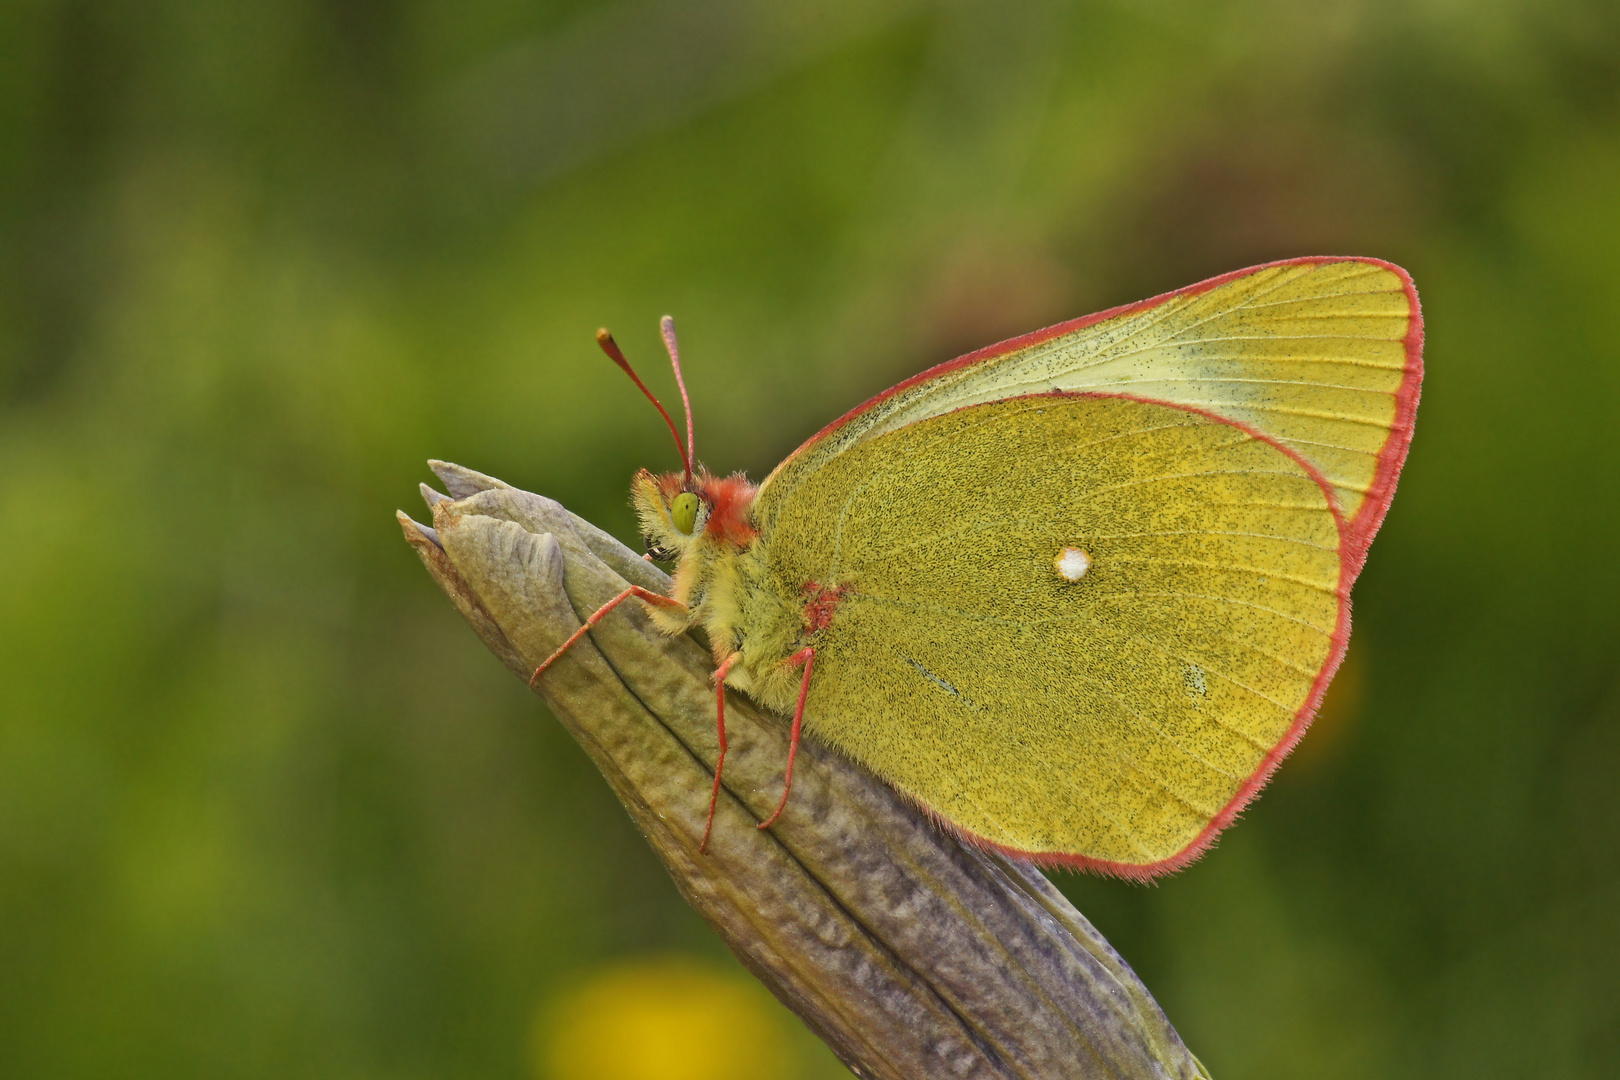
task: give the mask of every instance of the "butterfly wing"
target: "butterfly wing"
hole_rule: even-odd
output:
[[[1415,290],[1405,270],[1380,260],[1310,257],[1230,273],[1159,297],[1040,330],[937,366],[874,398],[820,432],[780,465],[762,485],[760,514],[771,514],[770,488],[795,484],[799,475],[866,439],[962,406],[1019,395],[1059,390],[1121,393],[1188,406],[1248,425],[1296,452],[1325,478],[1346,523],[1346,555],[1358,568],[1389,504],[1408,447],[1421,383],[1422,320]]]
[[[1313,706],[1348,632],[1338,523],[1324,488],[1300,459],[1247,429],[1204,414],[1132,399],[1068,395],[972,405],[868,440],[835,457],[795,488],[763,553],[774,581],[840,583],[849,587],[829,625],[815,638],[817,661],[806,712],[809,729],[855,757],[954,826],[998,847],[1135,876],[1167,870],[1221,827],[1297,733],[1299,717]],[[1091,566],[1074,582],[1061,575],[1053,559],[1069,546],[1085,551]]]
[[[1405,454],[1417,392],[1419,321],[1408,279],[1385,264],[1335,259],[1268,266],[1026,337],[938,368],[873,400],[807,443],[763,484],[755,508],[767,571],[784,597],[811,581],[850,587],[817,643],[806,723],[958,829],[997,847],[1139,878],[1187,863],[1235,816],[1305,729],[1348,640],[1348,593]],[[1053,559],[1067,546],[1085,550],[1091,566],[1077,582],[1060,575]]]

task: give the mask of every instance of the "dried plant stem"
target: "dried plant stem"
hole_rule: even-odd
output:
[[[733,694],[727,710],[731,744],[710,851],[699,854],[717,750],[710,657],[696,641],[659,634],[636,603],[625,603],[548,670],[537,689],[557,717],[586,749],[686,896],[748,968],[813,1029],[857,1076],[890,1080],[975,1077],[1068,1080],[1096,1077],[1206,1077],[1138,978],[1096,931],[1033,866],[964,845],[942,832],[886,785],[835,752],[807,740],[800,752],[789,809],[769,831],[755,829],[780,794],[787,747],[787,723]],[[450,464],[432,463],[450,497],[423,488],[434,513],[431,530],[400,515],[405,534],[437,581],[495,654],[523,679],[591,612],[630,583],[667,593],[668,580],[659,570],[555,502]]]

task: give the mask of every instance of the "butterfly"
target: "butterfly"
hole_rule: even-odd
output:
[[[861,763],[967,841],[1038,861],[1144,880],[1192,862],[1258,791],[1307,728],[1348,645],[1351,588],[1387,510],[1410,442],[1422,378],[1422,317],[1407,272],[1377,259],[1312,257],[1265,264],[1011,339],[929,369],[860,405],[810,438],[758,484],[699,467],[672,320],[661,325],[685,409],[687,442],[604,329],[597,341],[662,413],[683,459],[681,472],[635,474],[631,496],[652,556],[676,561],[671,596],[632,586],[589,617],[530,680],[621,602],[636,596],[670,635],[702,626],[714,650],[719,748],[705,845],[727,753],[724,716],[727,686],[792,719],[783,793],[768,828],[789,804],[794,756],[806,730]]]

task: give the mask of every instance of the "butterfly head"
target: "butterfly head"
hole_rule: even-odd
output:
[[[650,554],[657,558],[679,560],[707,545],[728,545],[735,548],[745,548],[757,534],[749,516],[756,489],[744,476],[716,477],[700,468],[689,481],[683,472],[656,475],[644,468],[632,480],[632,498]]]
[[[661,321],[661,331],[681,395],[686,419],[687,438],[684,446],[669,414],[636,374],[607,329],[597,331],[598,345],[635,383],[666,420],[683,463],[683,472],[656,475],[643,468],[632,481],[632,498],[650,554],[655,558],[681,560],[706,544],[728,544],[736,548],[746,547],[756,534],[749,515],[757,487],[739,475],[719,479],[695,463],[692,416],[681,370],[673,319],[666,315]]]

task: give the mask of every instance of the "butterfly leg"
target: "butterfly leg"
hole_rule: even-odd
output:
[[[620,603],[634,596],[651,605],[685,610],[685,604],[638,586],[630,586],[604,604],[588,617],[582,625],[536,668],[529,681],[530,689],[534,688],[543,673],[565,652]]]
[[[779,804],[769,818],[758,825],[758,829],[764,829],[775,823],[785,808],[791,789],[794,762],[800,742],[803,718],[814,660],[814,647],[806,647],[788,658],[787,663],[802,665],[803,671],[801,686],[791,727],[790,744],[786,766],[784,788]]]
[[[725,680],[730,670],[741,657],[741,652],[732,652],[718,667],[714,676],[717,695],[717,731],[719,748],[710,803],[703,838],[699,848],[700,854],[705,853],[712,830],[721,785],[723,768],[728,746],[725,722]]]

